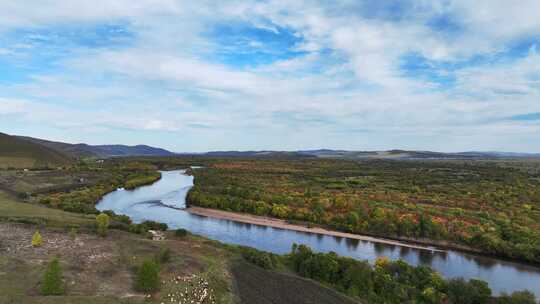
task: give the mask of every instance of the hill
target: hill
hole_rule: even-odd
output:
[[[76,158],[91,157],[104,157],[102,158],[118,156],[172,156],[176,154],[164,149],[143,145],[130,146],[124,145],[90,145],[81,143],[77,144],[64,143],[29,137],[20,136],[19,138],[39,144]]]
[[[10,167],[17,168],[54,167],[70,164],[73,160],[67,155],[55,150],[39,144],[25,140],[21,138],[0,133],[0,168],[6,168]]]

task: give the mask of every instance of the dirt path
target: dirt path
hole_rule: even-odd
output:
[[[283,220],[259,216],[226,211],[199,207],[190,207],[184,210],[190,213],[197,215],[246,223],[276,228],[324,235],[340,237],[359,240],[406,247],[410,248],[434,251],[444,251],[430,246],[425,246],[392,240],[379,238],[368,236],[335,231],[317,227],[313,227],[311,228],[299,225],[291,224]]]

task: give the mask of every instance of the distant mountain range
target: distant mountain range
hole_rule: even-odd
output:
[[[352,151],[342,150],[320,149],[317,150],[281,151],[220,151],[192,154],[190,155],[202,155],[212,157],[305,157],[328,158],[359,159],[393,159],[397,160],[432,159],[479,159],[502,158],[535,158],[540,157],[540,153],[525,153],[503,152],[469,152],[449,153],[426,151],[392,150],[384,151]]]
[[[184,155],[214,157],[248,157],[271,158],[333,158],[357,160],[378,159],[398,160],[433,159],[466,159],[470,160],[479,159],[514,158],[540,158],[540,153],[523,153],[490,151],[486,152],[473,151],[469,152],[449,153],[426,151],[392,150],[384,151],[354,151],[325,149],[290,151],[219,151],[200,153],[174,153],[165,149],[142,145],[131,146],[123,145],[90,145],[82,143],[72,144],[22,136],[13,136],[0,133],[0,168],[5,167],[61,166],[72,162],[78,159],[90,157],[99,158],[135,156],[180,156]]]

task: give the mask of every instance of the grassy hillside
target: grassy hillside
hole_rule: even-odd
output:
[[[51,167],[63,166],[70,164],[73,160],[69,157],[59,152],[41,145],[34,143],[12,136],[6,134],[0,133],[0,168],[28,168]]]
[[[38,205],[27,203],[18,202],[13,199],[4,192],[0,191],[0,221],[14,221],[38,224],[44,224],[56,227],[62,227],[75,225],[80,226],[92,226],[95,221],[93,216],[79,214],[67,212],[61,210],[43,207]]]
[[[90,157],[99,158],[104,158],[118,156],[173,156],[173,153],[164,149],[143,145],[130,146],[122,145],[90,145],[82,143],[76,144],[64,143],[29,137],[17,136],[18,138],[38,144],[59,152],[70,156],[74,158],[86,158]]]

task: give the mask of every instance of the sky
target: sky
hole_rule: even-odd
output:
[[[75,143],[104,144],[148,144],[180,152],[196,152],[222,150],[288,150],[324,148],[356,150],[404,149],[442,151],[497,151],[540,152],[540,0],[445,0],[437,1],[417,0],[267,1],[93,0],[50,0],[36,1],[0,0],[0,132]]]

